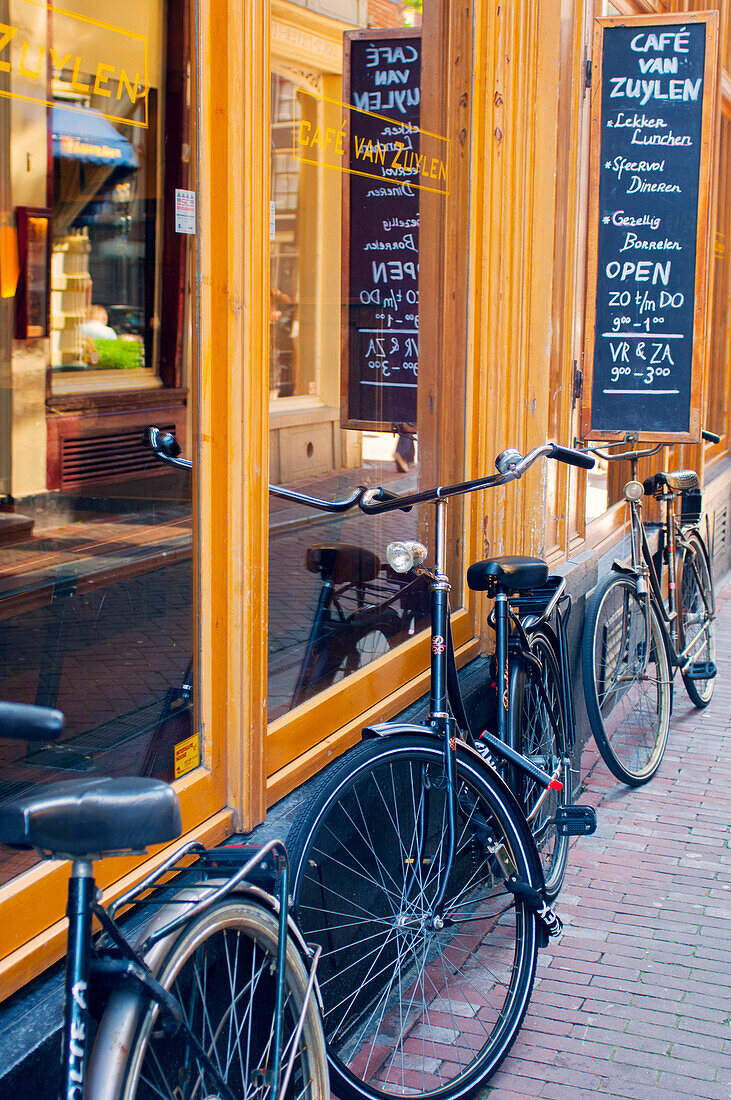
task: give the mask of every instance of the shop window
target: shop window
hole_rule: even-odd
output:
[[[731,344],[731,263],[729,251],[731,247],[731,211],[725,197],[728,193],[731,164],[731,119],[725,110],[721,119],[718,159],[718,197],[713,261],[714,271],[712,310],[704,427],[722,437],[721,443],[714,448],[714,452],[724,453],[728,449],[729,416],[729,367]]]
[[[467,225],[463,181],[453,179],[443,102],[446,89],[440,33],[445,15],[441,2],[405,3],[399,0],[340,3],[274,6],[271,94],[270,349],[270,480],[327,498],[342,498],[358,485],[381,485],[401,494],[463,477],[465,341],[461,318],[449,317],[457,338],[444,357],[436,352],[443,295],[442,248],[446,224]],[[419,636],[426,624],[426,586],[410,578],[406,585],[386,564],[386,545],[395,538],[429,539],[431,507],[376,517],[351,512],[332,518],[272,497],[270,504],[269,614],[269,771],[271,775],[363,707],[362,684],[367,668]],[[451,504],[452,608],[461,602],[461,501]],[[377,667],[377,695],[387,695],[394,664],[384,659]],[[338,688],[338,707],[317,710],[323,691]],[[308,722],[287,733],[289,714],[307,707]],[[461,278],[467,279],[467,252],[460,252]],[[402,168],[394,167],[401,148],[409,154]],[[302,41],[301,57],[289,44]]]
[[[0,802],[34,785],[86,774],[145,774],[172,779],[199,766],[200,748],[192,706],[193,629],[191,477],[163,469],[143,443],[143,429],[151,423],[173,430],[189,453],[194,435],[188,399],[191,375],[190,235],[174,233],[174,189],[189,186],[188,7],[177,0],[114,7],[110,0],[75,0],[61,9],[15,0],[0,10],[6,28],[0,89],[0,699],[58,707],[66,714],[67,728],[59,744],[32,746],[0,738]],[[0,883],[29,866],[35,857],[0,849]]]

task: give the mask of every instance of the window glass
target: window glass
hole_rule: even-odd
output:
[[[451,387],[434,384],[436,366],[420,351],[425,313],[435,315],[440,299],[438,263],[425,261],[424,240],[436,241],[447,225],[450,196],[450,154],[437,97],[421,94],[438,69],[440,4],[352,0],[307,4],[307,35],[299,29],[304,19],[297,5],[277,5],[272,26],[270,288],[270,481],[329,499],[346,497],[357,485],[380,486],[401,494],[431,487],[440,475],[442,450],[448,446],[450,469],[462,474],[463,432],[446,442],[434,435],[439,418],[429,392],[449,394]],[[427,605],[424,581],[397,575],[386,565],[386,547],[392,539],[429,539],[431,506],[374,517],[351,511],[332,517],[280,499],[270,498],[269,717],[278,718],[392,650],[425,628]],[[450,393],[459,403],[464,387],[465,348],[452,349],[461,381]],[[452,606],[459,606],[461,586],[459,550],[454,550]],[[461,502],[450,505],[454,532],[460,531]],[[434,232],[419,236],[428,217]],[[449,547],[462,547],[457,533]]]
[[[708,368],[709,370],[704,427],[722,437],[723,442],[728,442],[729,362],[729,340],[731,315],[731,265],[729,259],[729,251],[731,239],[731,211],[723,196],[727,194],[731,162],[729,137],[731,132],[731,121],[725,112],[721,119],[718,161],[718,190],[717,219],[713,262],[715,267],[713,289],[712,318]]]
[[[92,775],[139,774],[172,778],[199,765],[200,750],[192,713],[191,478],[161,466],[142,441],[148,424],[170,429],[188,449],[194,432],[190,419],[191,355],[188,233],[175,233],[175,191],[193,188],[189,152],[189,17],[181,0],[132,0],[122,8],[108,0],[72,0],[62,10],[24,0],[0,0],[0,21],[5,25],[0,64],[0,699],[58,707],[66,714],[66,729],[58,744],[29,744],[0,737],[0,802],[48,781]],[[35,857],[0,849],[0,881],[31,865]]]

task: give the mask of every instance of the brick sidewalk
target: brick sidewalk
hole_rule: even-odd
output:
[[[731,582],[727,581],[720,599],[717,638],[718,677],[712,702],[705,712],[694,709],[678,676],[676,680],[671,735],[661,769],[648,785],[631,791],[613,779],[591,744],[584,754],[582,773],[588,793],[581,799],[597,807],[599,827],[594,837],[574,843],[563,893],[555,906],[567,925],[562,938],[541,957],[535,990],[525,1023],[508,1059],[480,1096],[492,1100],[529,1097],[569,1100],[600,1096],[638,1100],[668,1100],[682,1097],[727,1100],[731,1097],[731,859],[729,852],[729,758],[731,751]]]

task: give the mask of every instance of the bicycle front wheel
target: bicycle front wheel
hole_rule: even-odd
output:
[[[713,581],[702,543],[697,534],[693,533],[689,538],[689,547],[683,556],[679,585],[680,601],[680,637],[682,650],[689,649],[689,656],[692,664],[715,662],[716,651],[715,636],[715,620],[711,617],[714,606]],[[701,709],[709,704],[713,695],[716,678],[699,679],[683,674],[683,681],[687,692],[694,705]]]
[[[650,601],[639,595],[634,577],[612,573],[597,587],[590,601],[582,643],[583,684],[588,714],[597,745],[608,768],[619,779],[632,787],[645,783],[658,771],[668,740],[672,693],[672,682],[667,652],[657,611]]]
[[[520,659],[514,662],[510,678],[509,743],[535,764],[563,783],[563,790],[546,789],[529,776],[515,768],[516,792],[521,801],[530,824],[543,867],[547,897],[552,900],[560,891],[567,864],[569,837],[558,833],[555,822],[557,806],[571,803],[571,771],[568,759],[565,723],[562,704],[560,671],[550,639],[539,632],[531,640],[531,648],[541,667]]]
[[[519,1029],[530,998],[537,958],[536,916],[504,888],[505,865],[530,882],[530,858],[511,810],[484,766],[457,743],[457,815],[454,859],[441,912],[432,909],[448,860],[447,787],[442,746],[433,738],[397,734],[357,745],[322,775],[308,817],[288,839],[294,867],[293,890],[297,920],[307,940],[323,946],[318,972],[333,1089],[341,1099],[411,1095],[451,1100],[467,1096],[492,1074],[507,1053]]]
[[[232,898],[218,903],[185,926],[178,936],[152,961],[153,975],[178,1000],[190,1028],[234,1096],[276,1100],[271,1074],[278,921],[266,908],[246,898]],[[221,1095],[215,1077],[187,1040],[184,1028],[174,1032],[155,1003],[133,986],[114,992],[102,1019],[90,1061],[86,1095],[91,1100],[183,1100],[205,1100]],[[296,1038],[297,1025],[305,998],[308,974],[294,942],[288,939],[280,1069],[286,1066],[295,1045],[293,1070],[286,1096],[292,1100],[325,1100],[329,1095],[327,1059],[315,993],[310,994],[300,1038]]]

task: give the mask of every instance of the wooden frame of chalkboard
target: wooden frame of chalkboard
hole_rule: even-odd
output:
[[[377,263],[390,271],[400,267],[402,297],[392,310],[383,303],[395,295],[386,287],[378,288],[379,301],[365,301],[361,312],[373,321],[359,327],[353,313],[362,307],[351,302],[355,257],[350,250],[356,245],[353,221],[352,189],[388,190],[387,181],[351,171],[347,161],[342,184],[342,252],[341,252],[341,427],[347,429],[390,431],[396,425],[416,426],[416,370],[418,361],[418,191],[402,200],[396,195],[384,196],[379,212],[394,221],[416,222],[415,226],[402,226],[404,238],[411,234],[417,250],[412,255],[386,254]],[[390,43],[407,45],[410,42],[421,42],[419,28],[370,29],[345,32],[343,37],[343,103],[355,108],[347,111],[346,158],[350,158],[353,115],[357,105],[353,105],[353,52],[371,42],[384,51]],[[360,362],[362,349],[367,363],[369,340],[375,366],[398,340],[396,362],[385,360],[390,371],[388,401],[383,399],[384,390],[372,384],[373,398],[365,402],[357,395],[361,380],[355,363]],[[370,110],[359,109],[356,114],[381,121],[377,125],[396,123],[384,113],[389,110],[389,85],[385,85],[382,95],[377,88],[378,104],[369,99]],[[390,379],[397,378],[409,386],[404,390],[405,401],[393,401],[398,385]],[[381,330],[382,318],[378,314],[390,313],[394,328]],[[361,233],[368,231],[368,219],[361,213],[358,228]],[[403,218],[398,219],[396,207],[408,205]],[[396,86],[397,97],[405,92],[402,84]],[[413,377],[405,377],[413,363]],[[410,310],[407,297],[414,299]],[[419,125],[412,120],[404,126]],[[382,372],[374,366],[374,376]],[[386,409],[394,415],[382,416]],[[368,296],[363,286],[359,293]]]
[[[583,439],[616,440],[631,432],[642,442],[697,442],[700,438],[706,320],[710,203],[716,95],[718,12],[596,19],[592,80],[588,263],[581,430]]]

